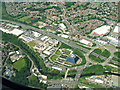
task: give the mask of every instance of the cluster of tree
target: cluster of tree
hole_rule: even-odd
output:
[[[120,52],[115,52],[114,55],[119,58],[120,58]]]
[[[75,4],[77,2],[65,2],[66,9],[67,8],[68,8]]]
[[[103,73],[105,70],[102,65],[94,65],[89,67],[88,67],[83,70],[82,74],[87,74],[92,73],[99,74],[103,74]]]
[[[25,67],[24,67],[19,71],[16,70],[16,76],[15,77],[13,76],[12,75],[11,80],[17,83],[19,83],[27,86],[28,84],[29,83],[27,78],[25,77],[28,77],[30,74],[30,69],[31,63],[29,59],[26,57],[28,56],[24,57],[26,65]]]
[[[68,73],[68,75],[76,75],[77,71],[78,70],[72,69],[74,70],[69,70]]]
[[[47,85],[39,82],[39,81],[38,77],[37,77],[33,75],[30,77],[29,76],[29,81],[28,85],[33,87],[33,86],[37,88],[42,88],[46,89],[47,87]]]

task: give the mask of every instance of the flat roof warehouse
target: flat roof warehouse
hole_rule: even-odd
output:
[[[107,34],[110,30],[110,26],[105,25],[103,26],[102,26],[92,31],[92,33],[97,34],[99,36]]]

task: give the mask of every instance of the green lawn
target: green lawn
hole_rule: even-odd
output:
[[[95,56],[91,54],[90,53],[89,58],[95,62],[102,63],[100,62],[104,62],[104,60],[102,60],[98,57]]]
[[[32,47],[33,47],[37,44],[33,41],[32,41],[27,44]]]
[[[55,53],[58,55],[62,54],[61,53],[59,50]]]
[[[71,54],[70,53],[70,51],[66,50],[64,50],[64,53],[67,55]]]
[[[112,54],[107,50],[106,49],[100,54],[103,56],[107,58]]]
[[[28,23],[31,23],[31,21],[27,20],[31,17],[30,16],[26,16],[24,17],[23,17],[17,20]]]
[[[114,57],[111,59],[120,63],[120,60]]]
[[[100,49],[96,49],[92,52],[99,54],[103,53],[102,52],[102,50]]]
[[[103,50],[99,48],[97,50],[96,48],[93,52],[105,57],[108,58],[111,54],[107,49]]]
[[[51,58],[52,61],[54,61],[59,57],[57,55],[53,55]]]
[[[19,71],[26,65],[25,61],[22,57],[20,60],[16,61],[13,65],[14,68]]]
[[[82,74],[87,74],[92,73],[99,74],[103,74],[103,73],[105,70],[102,65],[94,65],[89,67],[88,67],[83,70]]]
[[[119,58],[120,58],[120,52],[115,52],[114,55]]]

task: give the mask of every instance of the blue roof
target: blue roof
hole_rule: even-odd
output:
[[[67,62],[70,62],[75,64],[75,59],[71,57],[70,56],[67,60]]]

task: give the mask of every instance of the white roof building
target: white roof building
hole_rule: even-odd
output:
[[[107,39],[117,42],[119,41],[115,38],[110,36],[106,36],[107,38]]]
[[[95,79],[96,84],[97,83],[99,83],[103,84],[103,81],[98,79]]]
[[[107,44],[107,42],[100,40],[96,40],[97,42],[105,45]]]
[[[12,27],[18,28],[20,26],[9,24],[5,24]]]
[[[116,26],[113,32],[115,33],[119,33],[119,30],[118,30],[120,27],[118,26]]]
[[[19,51],[16,51],[17,54],[20,54]]]
[[[41,36],[41,34],[37,32],[32,31],[35,37],[37,37]]]
[[[42,52],[45,53],[43,54],[49,55],[52,53],[46,50]]]
[[[91,42],[87,40],[83,39],[79,41],[82,43],[88,45],[92,45],[92,42]]]
[[[57,70],[62,71],[62,68],[57,67],[53,66],[52,68]]]
[[[11,52],[10,51],[9,55],[15,54],[15,51]]]
[[[47,76],[43,75],[38,75],[38,77],[42,77],[43,79],[47,79]]]
[[[19,35],[23,33],[24,31],[18,29],[14,29],[11,31],[7,30],[9,29],[5,29],[1,27],[0,26],[0,30],[7,33],[13,34],[18,36]]]
[[[108,40],[109,39],[110,40],[110,44],[114,45],[115,46],[119,46],[120,44],[119,40],[117,40],[117,39],[110,36],[106,36]]]
[[[69,36],[64,34],[62,34],[61,37],[65,38],[69,38]]]
[[[59,26],[65,29],[66,29],[66,26],[62,23],[60,23]]]
[[[44,80],[42,82],[45,84],[48,82]]]
[[[40,39],[43,41],[49,37],[47,36],[45,36]]]
[[[110,30],[110,26],[105,25],[103,26],[102,26],[92,31],[92,33],[93,33],[99,36],[107,34]]]

